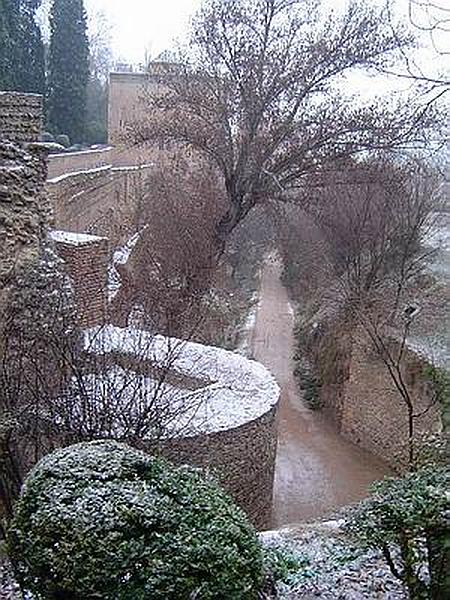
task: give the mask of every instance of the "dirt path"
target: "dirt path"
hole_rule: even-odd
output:
[[[319,413],[311,411],[303,405],[293,373],[292,356],[294,347],[293,326],[294,317],[287,293],[280,281],[280,267],[277,262],[269,261],[263,273],[261,298],[252,339],[253,356],[269,368],[282,388],[282,393],[279,416],[279,434],[274,493],[274,527],[290,524],[324,515],[335,509],[363,498],[371,482],[384,476],[387,472],[386,467],[372,456],[339,436],[333,425]]]

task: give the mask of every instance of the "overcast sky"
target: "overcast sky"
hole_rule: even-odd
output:
[[[94,7],[105,11],[112,25],[113,46],[115,58],[137,63],[144,61],[146,51],[154,57],[170,46],[173,39],[184,34],[188,27],[190,17],[194,14],[200,4],[200,0],[86,0],[86,5],[89,10]]]
[[[84,0],[89,13],[93,10],[103,10],[112,26],[112,42],[115,60],[136,63],[144,62],[146,56],[155,57],[164,50],[170,48],[175,37],[182,37],[188,28],[190,19],[201,4],[201,0]],[[440,32],[437,39],[439,48],[450,52],[450,32]],[[407,10],[408,0],[393,0],[398,7],[397,15],[406,20],[408,16]],[[346,4],[349,0],[321,0],[332,8],[339,8]],[[433,5],[450,9],[450,0],[433,0]],[[425,16],[416,10],[413,16],[417,23],[422,25],[426,23]],[[365,0],[371,5],[384,2],[384,0]],[[433,52],[430,56],[434,68],[437,54]],[[429,42],[429,34],[423,34],[423,39],[425,43]],[[435,15],[449,17],[448,13],[435,12]],[[429,68],[428,53],[424,53],[425,59]],[[442,65],[447,62],[441,58],[438,62]],[[449,55],[445,57],[450,60]]]

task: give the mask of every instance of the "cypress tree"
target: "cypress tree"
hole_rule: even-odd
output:
[[[0,0],[0,89],[27,92],[44,93],[45,85],[44,48],[40,30],[35,20],[36,9],[41,5],[41,0]]]
[[[41,0],[21,0],[20,13],[21,13],[20,24],[20,30],[19,65],[17,70],[18,86],[19,91],[39,93],[45,94],[45,70],[44,47],[40,29],[35,20],[35,14],[41,3]]]
[[[51,30],[49,60],[48,111],[49,126],[54,133],[67,134],[73,142],[82,142],[84,137],[86,114],[86,93],[89,76],[89,46],[87,32],[87,20],[83,0],[54,0],[50,18]]]
[[[0,0],[0,89],[7,90],[12,90],[16,88],[17,80],[16,68],[18,64],[18,43],[17,45],[19,19],[18,4],[17,0]]]

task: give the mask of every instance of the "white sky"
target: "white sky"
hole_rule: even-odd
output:
[[[87,9],[94,8],[104,10],[110,21],[112,26],[113,49],[115,58],[134,63],[144,62],[146,52],[152,56],[156,56],[169,47],[173,39],[184,34],[188,27],[190,18],[200,5],[201,0],[85,0]]]
[[[145,62],[146,56],[155,57],[164,50],[170,48],[174,39],[183,36],[188,28],[190,19],[201,4],[201,0],[84,0],[88,12],[100,10],[104,11],[112,27],[112,42],[115,59],[126,62],[137,63]],[[409,0],[392,0],[397,6],[397,15],[406,20],[408,19],[407,9]],[[450,32],[439,32],[438,39],[440,48],[450,52]],[[349,0],[321,0],[331,8],[341,8]],[[450,0],[433,0],[433,4],[450,10]],[[414,17],[419,24],[426,23],[424,14],[415,10]],[[450,62],[450,53],[444,57],[438,58],[438,63],[444,64]],[[384,3],[385,0],[364,0],[370,5]],[[423,34],[423,41],[428,44],[430,40],[428,34]],[[436,55],[433,51],[431,62],[436,61]],[[448,13],[435,13],[448,18]]]

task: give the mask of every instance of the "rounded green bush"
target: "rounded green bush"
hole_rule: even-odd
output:
[[[55,452],[41,460],[28,477],[23,488],[8,535],[9,554],[19,581],[25,589],[42,599],[88,600],[93,599],[127,600],[158,599],[257,599],[262,577],[262,551],[255,532],[243,513],[216,484],[203,478],[198,471],[186,467],[176,468],[161,460],[113,441],[102,441],[74,445]]]
[[[59,144],[66,148],[70,147],[71,144],[70,139],[67,135],[63,134],[61,134],[57,136],[55,141]]]

